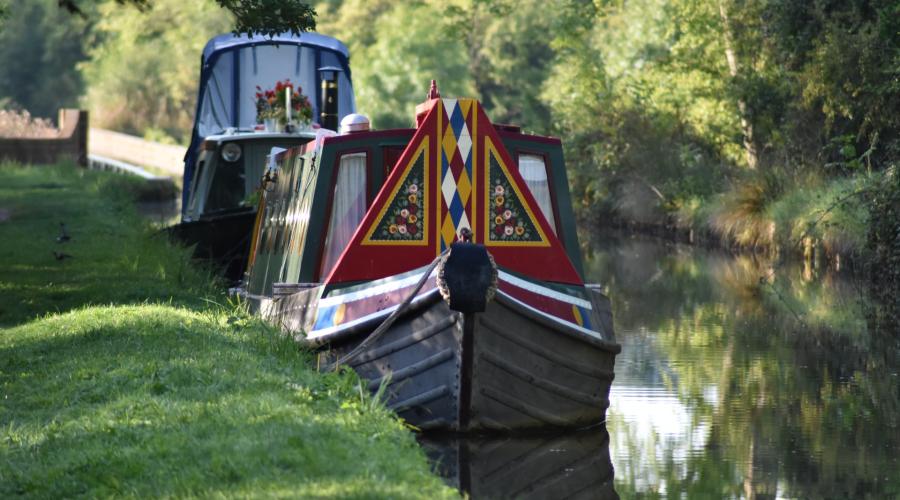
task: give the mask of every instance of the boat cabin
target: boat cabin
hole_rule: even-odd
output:
[[[305,143],[313,138],[317,127],[336,129],[341,118],[356,111],[347,48],[337,39],[313,33],[304,33],[299,36],[285,34],[272,37],[219,35],[208,42],[201,56],[201,73],[196,117],[190,146],[185,158],[182,218],[185,222],[221,215],[223,210],[246,209],[246,197],[255,190],[267,155],[273,147],[287,148]],[[256,94],[286,80],[310,102],[312,119],[310,123],[286,128],[278,125],[266,131],[259,122]]]
[[[533,265],[549,271],[538,276],[550,281],[581,282],[581,261],[561,144],[558,139],[522,133],[518,127],[491,124],[475,100],[433,99],[442,109],[415,129],[367,130],[327,137],[276,154],[276,167],[267,177],[260,204],[244,289],[252,295],[271,296],[322,283],[340,287],[381,278],[422,266],[457,239],[462,226],[476,231],[475,242],[487,241],[499,263],[531,275]],[[495,172],[478,172],[487,162],[471,157],[490,154],[495,166],[511,167],[516,172],[497,177]],[[539,254],[536,262],[511,253],[531,245]],[[503,204],[497,205],[499,189],[517,190],[520,182],[528,194],[510,192]],[[456,120],[468,122],[471,132],[452,138]],[[364,248],[367,254],[354,255],[353,247]],[[443,182],[430,172],[445,172]],[[468,108],[464,121],[460,105]],[[460,155],[460,148],[469,154],[465,160]],[[446,106],[455,106],[457,111],[446,111]],[[475,187],[485,195],[476,197]]]
[[[219,267],[226,278],[235,281],[243,275],[256,208],[255,194],[270,151],[300,146],[314,139],[318,129],[336,130],[340,119],[354,112],[355,104],[347,48],[337,39],[313,33],[304,33],[299,36],[285,34],[272,37],[221,35],[209,40],[202,54],[198,102],[191,142],[185,157],[181,223],[170,228],[170,234],[185,245],[194,246],[194,257],[210,261]]]

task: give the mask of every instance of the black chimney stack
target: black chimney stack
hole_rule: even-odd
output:
[[[321,74],[321,98],[319,124],[324,128],[337,131],[339,126],[338,103],[338,79],[341,69],[337,67],[323,67],[318,70]]]

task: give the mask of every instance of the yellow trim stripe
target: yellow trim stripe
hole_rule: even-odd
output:
[[[428,246],[428,226],[426,217],[431,195],[431,187],[429,183],[429,138],[426,134],[411,160],[404,168],[403,174],[393,188],[391,193],[383,204],[377,216],[367,231],[361,243],[363,245],[388,246]],[[424,190],[423,203],[423,234],[421,240],[402,240],[392,241],[372,240],[371,237],[382,221],[388,208],[392,205],[400,188],[404,183],[412,168],[423,153],[424,155],[424,176],[422,185]]]

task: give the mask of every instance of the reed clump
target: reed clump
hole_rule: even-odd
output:
[[[8,109],[0,109],[0,137],[9,138],[52,138],[58,136],[58,130],[50,120],[32,117],[28,111],[24,110],[20,111]]]
[[[795,178],[769,174],[743,180],[733,188],[718,196],[709,206],[706,227],[697,228],[713,235],[728,247],[815,258],[835,259],[841,256],[859,258],[865,251],[869,211],[867,196],[878,175],[822,179],[815,176]]]

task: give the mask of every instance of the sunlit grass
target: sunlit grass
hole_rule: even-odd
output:
[[[0,166],[0,207],[11,209],[12,218],[0,224],[0,292],[2,309],[0,336],[0,497],[38,497],[109,496],[426,498],[456,496],[435,477],[409,431],[381,403],[372,399],[353,372],[320,375],[311,368],[311,355],[225,297],[207,273],[192,266],[184,250],[170,246],[137,218],[127,201],[129,180],[78,170],[71,166],[32,168]],[[55,242],[60,219],[68,225],[72,241]],[[53,254],[55,249],[73,256],[57,262]]]

